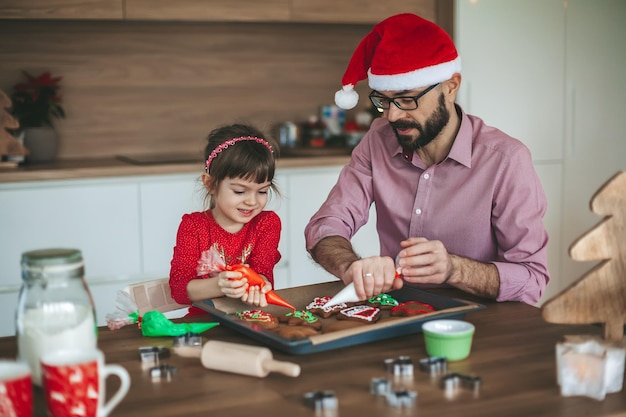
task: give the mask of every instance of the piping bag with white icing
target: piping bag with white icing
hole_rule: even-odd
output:
[[[323,307],[330,307],[342,303],[352,303],[360,301],[360,300],[355,290],[353,281],[351,282],[327,302]],[[400,267],[397,265],[395,277],[397,279],[402,279],[402,275],[400,273]]]

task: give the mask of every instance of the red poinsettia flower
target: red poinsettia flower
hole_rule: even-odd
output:
[[[65,117],[64,109],[60,106],[61,96],[57,93],[60,88],[59,83],[63,77],[52,77],[50,72],[46,72],[36,77],[23,70],[26,82],[21,82],[15,85],[12,97],[13,105],[12,113],[20,123],[20,128],[31,127],[52,126],[52,117],[61,119]]]

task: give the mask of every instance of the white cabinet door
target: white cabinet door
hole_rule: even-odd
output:
[[[456,5],[456,18],[455,37],[462,64],[462,83],[458,101],[466,112],[480,117],[487,123],[524,142],[532,152],[534,160],[562,160],[563,141],[564,99],[563,77],[565,53],[564,44],[565,22],[564,2],[560,0],[480,0],[457,0]]]
[[[142,248],[144,274],[152,278],[163,278],[169,276],[170,262],[172,258],[178,227],[184,214],[202,210],[205,191],[199,175],[175,175],[148,177],[142,179],[140,185]]]
[[[20,257],[24,251],[56,247],[69,247],[81,250],[84,259],[86,280],[91,289],[96,305],[101,307],[97,311],[101,325],[107,305],[114,308],[114,300],[93,289],[100,282],[112,282],[141,274],[138,196],[136,184],[120,180],[101,180],[51,181],[0,185],[0,248],[0,300],[2,304],[2,317],[11,318],[0,322],[0,336],[14,334],[14,317],[21,280]]]
[[[623,81],[626,62],[626,3],[622,0],[589,1],[585,0],[569,0],[567,10],[567,51],[566,72],[567,104],[565,162],[564,175],[563,230],[563,284],[571,284],[592,268],[595,263],[572,261],[566,249],[573,243],[603,218],[591,212],[589,203],[596,191],[617,172],[626,170],[626,118],[624,114],[624,99],[626,95],[626,85]]]
[[[287,200],[289,207],[289,248],[290,252],[289,267],[291,278],[290,286],[300,286],[329,281],[338,279],[327,272],[320,266],[313,261],[306,250],[304,234],[304,230],[311,217],[326,199],[329,192],[336,182],[342,166],[295,170],[289,172],[289,195]],[[372,207],[368,223],[357,232],[352,241],[355,250],[362,256],[379,255],[378,237],[375,228],[375,217],[374,208]]]
[[[281,254],[281,259],[274,269],[274,288],[277,289],[287,288],[291,286],[291,280],[289,276],[290,248],[289,241],[290,239],[288,226],[289,222],[289,207],[286,198],[290,193],[288,175],[279,169],[275,174],[274,182],[278,189],[279,195],[272,194],[265,210],[271,210],[276,212],[281,220],[281,235],[279,245],[279,251]]]
[[[341,167],[327,167],[329,168],[293,170],[289,174],[289,194],[286,199],[289,206],[290,217],[286,226],[289,232],[289,245],[290,257],[289,261],[290,279],[290,286],[292,287],[330,281],[338,279],[327,272],[312,260],[306,249],[304,234],[304,230],[311,217],[319,208],[321,204],[325,201],[330,190],[337,180]]]
[[[51,181],[22,184],[9,184],[0,186],[0,222],[1,238],[0,264],[2,269],[1,284],[20,284],[20,258],[23,251],[55,247],[69,247],[81,250],[85,263],[87,280],[113,279],[141,273],[137,185],[120,181],[85,180],[81,181]]]
[[[562,206],[561,191],[563,182],[562,177],[562,165],[559,163],[538,163],[535,167],[547,197],[548,203],[547,213],[544,217],[544,223],[549,237],[548,250],[548,269],[551,275],[551,279],[541,300],[540,304],[557,294],[562,289],[561,264],[561,250],[562,246],[561,231],[561,224],[563,208]]]

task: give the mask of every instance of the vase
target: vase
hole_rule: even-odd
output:
[[[24,129],[24,146],[28,149],[29,153],[26,157],[26,161],[32,163],[49,162],[55,160],[57,156],[58,146],[58,135],[56,131],[53,127],[32,127]]]

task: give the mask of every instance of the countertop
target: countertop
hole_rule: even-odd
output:
[[[433,290],[441,294],[482,303],[486,309],[465,315],[465,319],[476,326],[471,354],[467,359],[448,363],[448,372],[482,377],[478,393],[463,388],[448,396],[436,379],[419,369],[418,361],[426,356],[422,332],[335,350],[307,355],[290,355],[275,351],[274,358],[299,364],[302,370],[299,377],[292,378],[276,373],[260,378],[205,369],[198,359],[180,357],[174,354],[165,361],[178,369],[171,380],[153,382],[142,368],[137,349],[143,346],[172,346],[171,337],[143,337],[135,325],[114,331],[99,327],[98,346],[105,353],[107,363],[120,364],[129,371],[132,381],[129,393],[111,414],[118,417],[142,417],[269,416],[273,415],[300,416],[331,415],[340,417],[389,416],[483,417],[487,416],[528,417],[626,416],[626,390],[606,396],[603,401],[582,397],[562,397],[556,382],[555,344],[566,334],[600,334],[600,326],[560,325],[546,323],[542,318],[540,309],[523,303],[510,302],[498,303],[470,296],[455,290]],[[409,356],[415,364],[414,376],[401,381],[418,395],[414,407],[394,409],[382,398],[369,392],[371,379],[385,376],[385,359]],[[316,413],[304,404],[304,393],[333,390],[338,400],[338,411],[333,414]],[[254,341],[222,325],[203,333],[203,338],[255,345]],[[15,357],[17,349],[15,337],[0,338],[0,357]],[[35,391],[35,417],[45,416],[42,391],[38,387]],[[176,321],[210,321],[210,316],[196,316]],[[112,392],[117,382],[113,377],[107,384],[107,392]]]
[[[15,168],[0,168],[0,183],[9,183],[29,181],[59,180],[142,175],[154,175],[188,173],[201,173],[203,169],[202,165],[197,163],[181,163],[147,164],[140,165],[128,163],[114,157],[109,158],[70,160],[59,160],[49,163],[25,164]],[[349,160],[349,153],[344,154],[313,156],[306,156],[300,157],[296,156],[282,157],[277,160],[277,169],[316,167],[339,165],[345,165]]]

